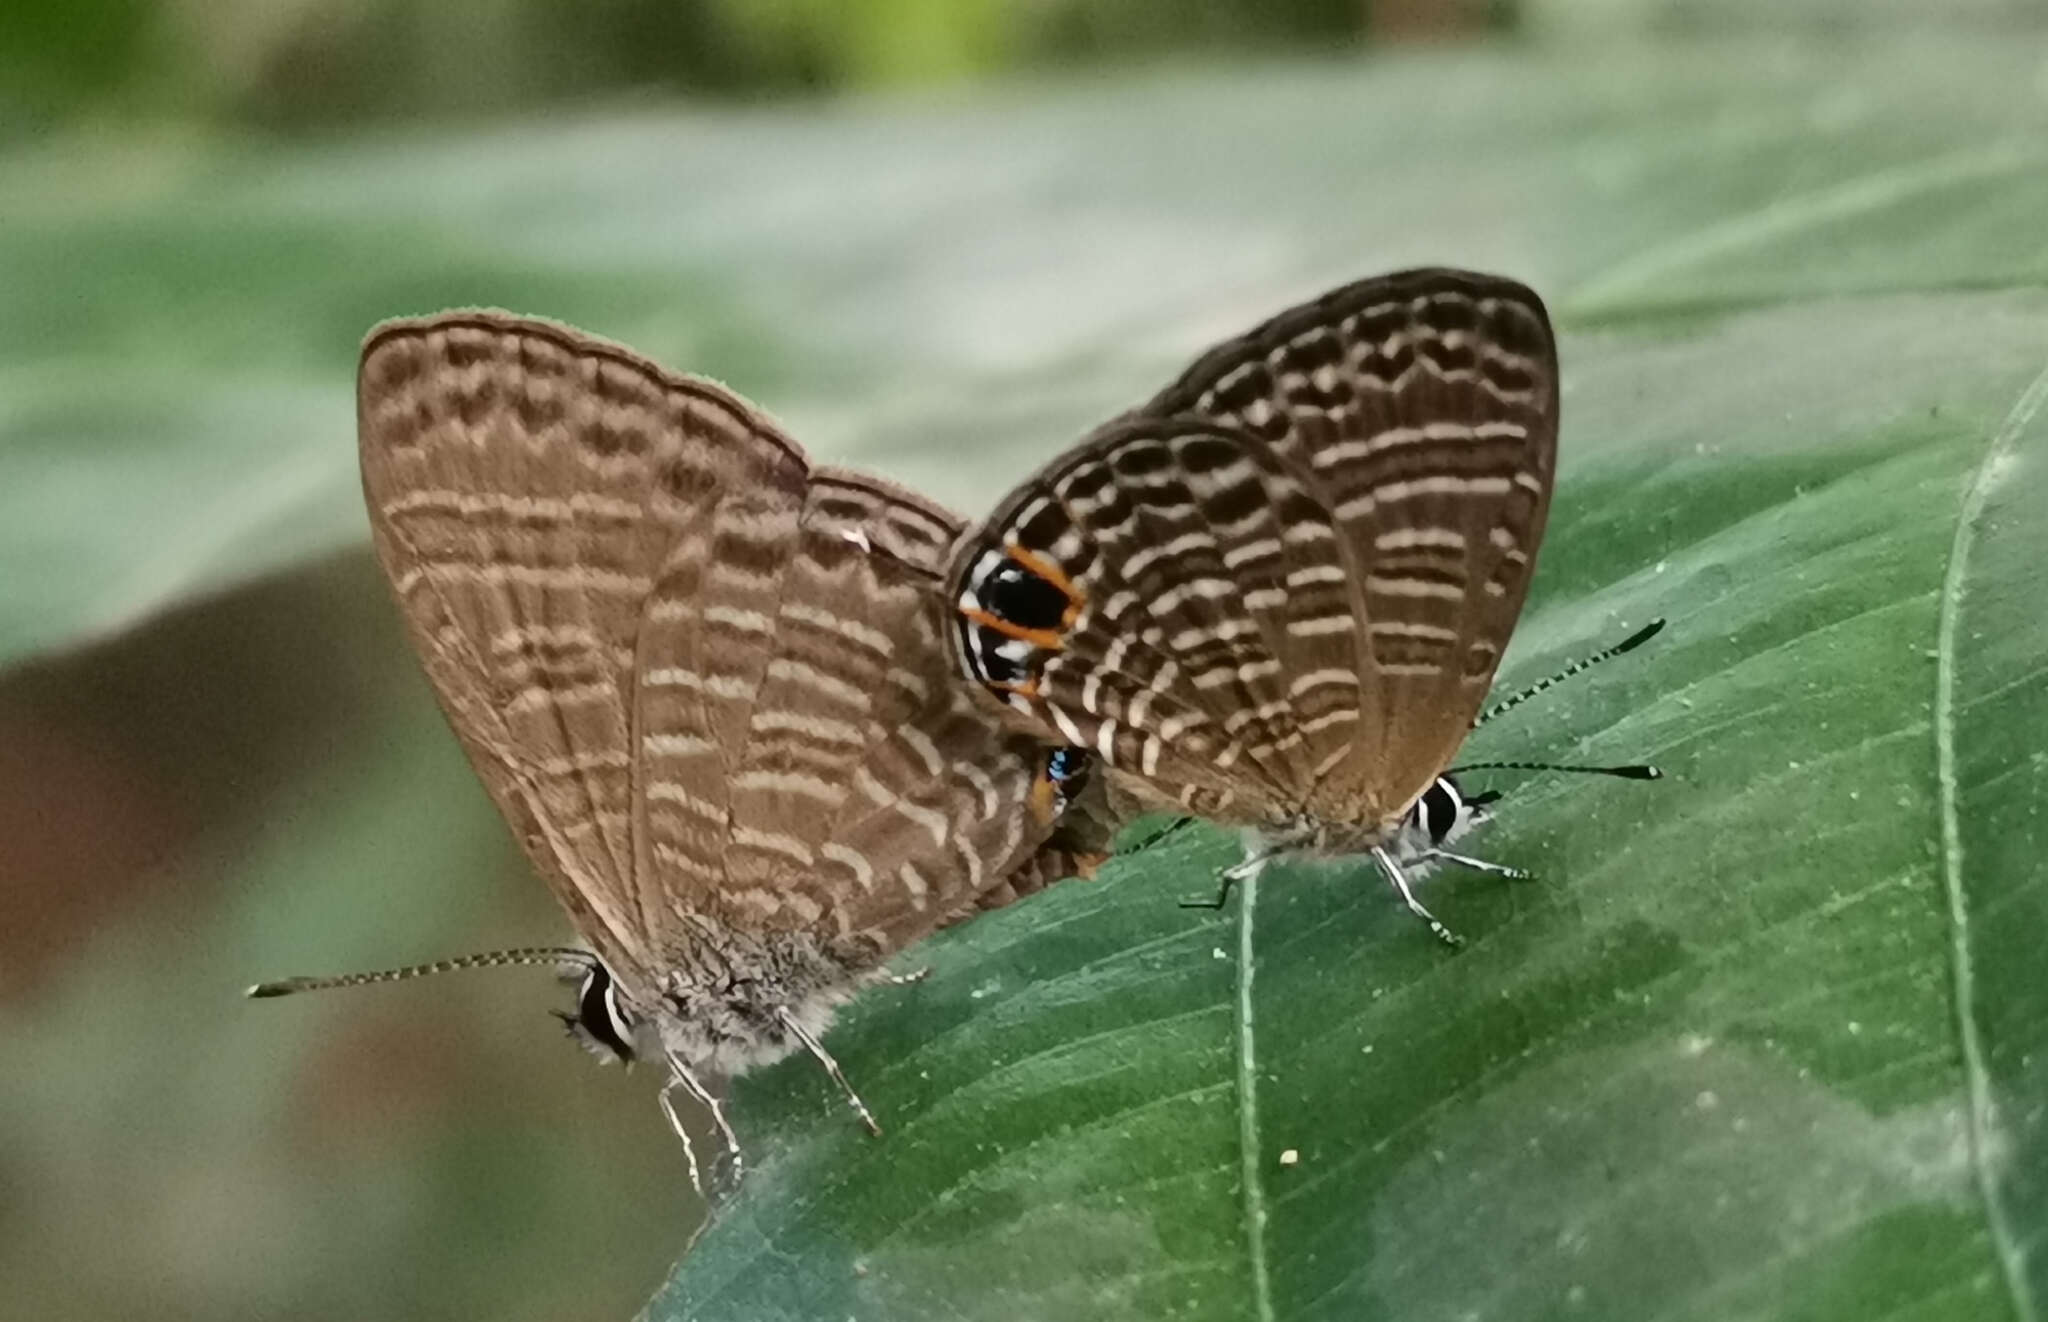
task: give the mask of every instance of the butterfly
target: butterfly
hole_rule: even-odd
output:
[[[1010,730],[954,678],[944,645],[943,559],[964,531],[958,516],[890,482],[812,462],[769,418],[714,382],[671,373],[621,347],[554,323],[493,312],[454,312],[379,325],[365,341],[359,372],[359,444],[374,547],[444,713],[533,868],[546,879],[586,946],[503,952],[433,967],[556,960],[583,974],[571,1030],[604,1056],[658,1055],[670,1069],[661,1104],[687,1145],[670,1093],[677,1086],[711,1109],[739,1177],[741,1152],[711,1085],[802,1047],[817,1056],[871,1131],[880,1129],[820,1041],[835,1008],[882,973],[889,959],[940,927],[1094,867],[1103,840],[1061,820],[1088,776],[1088,753]],[[406,975],[417,970],[259,985],[259,996]]]
[[[1371,856],[1417,915],[1447,942],[1456,938],[1416,900],[1400,861],[1448,838],[1458,791],[1444,775],[1484,701],[1525,597],[1550,504],[1559,428],[1555,340],[1541,299],[1513,279],[1428,268],[1361,280],[1291,309],[1205,354],[1153,400],[1109,422],[1016,488],[953,552],[944,589],[955,614],[947,636],[959,674],[995,697],[1025,730],[1095,754],[1123,797],[1258,831],[1240,875],[1281,852]]]

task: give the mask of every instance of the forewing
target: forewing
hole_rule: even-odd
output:
[[[1294,308],[1206,355],[1138,413],[1153,418],[1202,417],[1261,438],[1274,453],[1308,474],[1359,570],[1352,596],[1360,630],[1364,708],[1346,750],[1333,750],[1310,808],[1322,816],[1398,815],[1453,757],[1484,697],[1521,608],[1546,519],[1555,467],[1559,399],[1554,341],[1542,300],[1518,282],[1467,272],[1431,268],[1364,280]]]
[[[573,921],[620,975],[637,983],[652,964],[634,863],[632,693],[642,609],[658,579],[712,535],[706,519],[722,492],[802,492],[802,454],[738,400],[709,382],[671,375],[624,349],[559,325],[492,312],[460,312],[383,324],[366,339],[358,378],[359,441],[374,544],[444,710],[480,776]]]

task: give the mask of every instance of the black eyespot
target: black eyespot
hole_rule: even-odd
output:
[[[621,1061],[630,1062],[636,1057],[633,1047],[621,1030],[628,1027],[629,1017],[618,1003],[612,978],[602,964],[594,964],[583,982],[579,995],[576,1024],[590,1039],[615,1054]]]
[[[1014,560],[1006,560],[989,574],[978,587],[984,610],[1010,623],[1029,629],[1053,629],[1061,626],[1070,603],[1069,598],[1058,586],[1032,573]]]
[[[997,631],[984,625],[974,627],[973,649],[984,678],[991,683],[1013,684],[1022,682],[1026,677],[1025,667],[1018,661],[1005,654],[1001,649],[1012,641]]]

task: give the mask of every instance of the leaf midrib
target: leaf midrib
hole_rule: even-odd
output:
[[[1255,974],[1254,949],[1254,923],[1259,879],[1256,871],[1240,882],[1237,1027],[1238,1031],[1237,1084],[1239,1103],[1240,1156],[1243,1216],[1251,1275],[1252,1317],[1258,1322],[1273,1322],[1274,1317],[1265,1249],[1266,1204],[1260,1165],[1261,1146],[1257,1104],[1257,1072],[1253,990]]]
[[[1987,1229],[2013,1315],[2022,1322],[2038,1322],[2039,1316],[2027,1279],[2023,1250],[2001,1200],[1988,1149],[1997,1123],[1989,1076],[1975,1014],[1975,979],[1970,943],[1969,914],[1963,888],[1963,862],[1955,750],[1956,649],[1964,580],[1980,520],[2002,463],[2048,399],[2048,366],[2024,390],[1987,447],[1962,502],[1944,576],[1937,629],[1934,726],[1943,881],[1950,929],[1953,1002],[1968,1100],[1966,1126],[1968,1150]]]

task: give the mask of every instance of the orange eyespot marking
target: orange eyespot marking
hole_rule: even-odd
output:
[[[1036,676],[1022,682],[986,681],[986,687],[997,691],[1006,692],[1034,700],[1039,697],[1039,688]]]
[[[1071,626],[1085,602],[1085,593],[1051,560],[1014,542],[1005,543],[1006,554],[1036,576],[1051,584],[1067,597],[1069,603],[1062,617],[1062,627]]]
[[[960,607],[959,614],[974,624],[988,628],[1008,638],[1019,640],[1048,651],[1061,651],[1064,645],[1060,633],[1054,630],[1028,628],[977,608]]]

